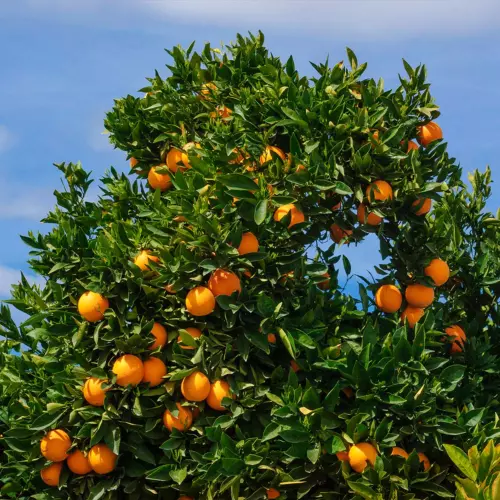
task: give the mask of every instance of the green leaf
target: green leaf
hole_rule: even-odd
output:
[[[453,498],[456,496],[448,490],[442,486],[436,483],[428,481],[425,481],[416,483],[416,488],[423,491],[435,493],[438,497],[447,498]]]
[[[334,412],[339,401],[340,388],[340,384],[338,381],[337,383],[332,390],[328,393],[323,402],[323,406],[327,411]]]
[[[380,497],[377,494],[373,489],[361,482],[348,481],[347,482],[349,486],[352,490],[363,498],[369,500],[374,500]]]
[[[456,384],[461,381],[465,373],[466,367],[462,365],[452,365],[447,367],[441,372],[440,379],[444,380],[452,384]]]
[[[265,221],[267,216],[267,212],[268,200],[264,199],[265,200],[259,200],[255,208],[254,216],[254,220],[257,225],[262,225]]]
[[[443,445],[449,457],[461,472],[469,479],[476,482],[477,476],[476,471],[475,471],[466,454],[459,448],[453,445],[445,444]]]
[[[241,174],[227,174],[223,175],[219,175],[216,179],[230,189],[250,191],[256,191],[256,185],[252,179],[248,176]]]
[[[318,393],[314,387],[309,387],[305,392],[302,399],[302,403],[306,408],[311,409],[318,409],[321,405],[321,401]]]
[[[187,476],[187,469],[185,466],[184,468],[173,470],[170,471],[169,474],[173,481],[178,484],[182,484]]]
[[[59,412],[57,413],[44,413],[34,420],[30,427],[31,430],[44,430],[54,425],[64,414],[64,412]]]

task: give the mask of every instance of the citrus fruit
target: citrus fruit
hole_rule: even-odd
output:
[[[171,181],[170,175],[166,173],[161,173],[157,172],[157,167],[153,167],[149,170],[148,177],[148,182],[151,188],[155,190],[158,189],[163,192],[170,189],[173,185]]]
[[[301,164],[300,164],[298,165],[297,165],[296,169],[296,173],[303,172],[307,171],[307,169],[305,165]]]
[[[423,453],[419,452],[418,455],[420,463],[422,463],[425,471],[429,470],[431,466],[430,462],[427,456]]]
[[[184,495],[178,498],[180,499],[177,500],[194,500],[193,497],[189,497],[189,496]]]
[[[176,173],[179,168],[182,172],[183,171],[190,167],[188,161],[188,157],[186,153],[176,148],[171,148],[168,153],[166,159],[166,164],[168,168],[172,173]]]
[[[99,474],[105,474],[109,473],[114,470],[116,464],[117,456],[107,445],[103,444],[97,444],[91,448],[88,454],[88,459],[93,471]]]
[[[337,452],[336,455],[337,459],[342,462],[349,461],[349,455],[348,451],[340,451],[342,452]]]
[[[267,336],[267,338],[268,342],[272,344],[276,344],[277,339],[275,334],[273,333],[269,333]]]
[[[399,456],[405,458],[403,459],[408,459],[409,454],[403,449],[399,447],[395,447],[392,449],[391,456]]]
[[[385,181],[381,180],[377,180],[369,185],[366,190],[366,197],[371,201],[375,200],[380,201],[385,201],[393,198],[393,191],[391,185]]]
[[[317,282],[317,286],[322,290],[326,290],[329,289],[330,283],[330,277],[329,273],[324,273],[322,276],[326,278],[325,280],[318,283]]]
[[[380,225],[382,221],[382,217],[379,216],[372,212],[367,214],[366,208],[364,204],[359,204],[357,211],[357,217],[360,224],[367,224],[373,226]]]
[[[87,456],[80,450],[76,450],[70,454],[67,459],[67,464],[69,469],[75,474],[80,475],[84,475],[90,472],[92,469]]]
[[[224,411],[227,409],[221,405],[223,398],[234,398],[230,392],[230,388],[228,383],[222,380],[218,380],[211,384],[210,388],[209,393],[206,399],[206,402],[212,409],[220,411]]]
[[[273,488],[269,488],[266,492],[267,494],[267,498],[271,500],[271,499],[275,499],[279,498],[280,494],[280,493],[277,489]]]
[[[131,169],[135,168],[138,163],[139,163],[137,159],[133,157],[131,157],[129,161],[130,167]]]
[[[143,368],[144,374],[142,380],[143,383],[149,383],[150,387],[154,387],[160,384],[164,381],[163,378],[167,373],[167,368],[165,364],[161,359],[155,357],[151,357],[143,362]]]
[[[433,281],[436,286],[440,286],[444,284],[448,281],[450,274],[449,266],[446,262],[440,259],[436,258],[431,261],[428,266],[425,267],[424,271],[425,275],[430,277]]]
[[[384,312],[389,313],[393,313],[399,310],[401,306],[402,302],[402,295],[400,291],[396,286],[392,285],[383,285],[378,288],[375,297],[375,302],[378,308]]]
[[[225,295],[229,296],[235,292],[241,292],[241,285],[240,280],[237,275],[229,271],[222,269],[216,269],[212,274],[208,282],[208,287],[211,291],[215,297],[221,295]]]
[[[273,153],[277,155],[282,161],[286,161],[286,154],[279,148],[275,146],[267,146],[265,150],[261,155],[259,160],[261,165],[273,160]]]
[[[41,440],[40,447],[42,455],[48,460],[55,462],[59,462],[64,460],[68,457],[67,452],[71,446],[71,440],[68,434],[63,429],[50,430]]]
[[[240,244],[238,247],[238,251],[240,255],[245,255],[245,254],[258,252],[259,248],[259,244],[258,240],[255,235],[251,232],[247,232],[242,235]]]
[[[424,316],[425,312],[423,308],[407,306],[401,315],[401,319],[403,323],[407,320],[410,328],[414,328],[417,322]]]
[[[78,302],[78,312],[84,319],[90,322],[96,322],[102,320],[104,317],[104,313],[109,307],[109,301],[100,294],[91,291],[87,291],[82,294]]]
[[[211,93],[216,91],[217,90],[217,86],[212,82],[207,82],[209,83],[205,83],[201,86],[201,90],[200,93],[205,99],[209,100],[209,95],[210,97]]]
[[[176,403],[178,410],[178,417],[174,417],[171,412],[167,409],[164,413],[163,418],[163,422],[166,428],[170,431],[174,428],[182,432],[187,430],[191,427],[193,419],[191,410],[189,408],[181,406],[181,403]]]
[[[359,473],[363,472],[369,462],[373,466],[375,462],[377,456],[377,452],[375,448],[372,444],[368,443],[359,443],[352,446],[349,451],[349,461],[352,469]]]
[[[123,387],[130,385],[136,386],[142,381],[144,374],[144,365],[140,358],[134,355],[127,354],[120,357],[114,362],[112,370],[116,375],[116,383]]]
[[[330,228],[330,234],[332,239],[338,244],[344,240],[349,238],[353,231],[349,229],[345,229],[341,227],[337,224],[333,224]]]
[[[136,257],[134,260],[134,264],[138,266],[142,271],[145,271],[150,270],[149,264],[149,260],[150,261],[157,263],[160,261],[159,257],[155,256],[151,254],[146,250],[142,250]]]
[[[411,141],[408,141],[408,145],[407,150],[408,153],[413,150],[418,150],[419,148],[418,144],[413,141],[409,140]]]
[[[419,199],[415,200],[412,204],[412,207],[416,209],[415,214],[420,216],[423,215],[427,214],[431,209],[432,205],[432,200],[429,198],[421,198],[423,199]]]
[[[205,316],[212,313],[215,308],[215,299],[214,295],[210,289],[202,286],[198,286],[189,291],[186,297],[186,307],[189,313],[195,316]]]
[[[300,367],[296,361],[295,360],[291,360],[290,362],[290,366],[292,370],[296,373],[300,371]]]
[[[89,377],[86,381],[83,387],[83,394],[84,398],[90,405],[97,406],[104,406],[105,394],[108,389],[103,389],[102,384],[107,382],[107,380],[103,380],[95,377]]]
[[[199,371],[195,371],[183,379],[181,385],[181,391],[183,395],[186,400],[191,401],[199,402],[204,400],[208,397],[210,390],[211,385],[209,379],[206,375]]]
[[[57,463],[54,463],[45,468],[41,469],[40,474],[43,482],[49,486],[55,487],[59,485],[59,480],[63,465],[62,461]]]
[[[280,206],[275,212],[273,219],[278,222],[290,213],[290,222],[287,228],[290,228],[295,225],[301,223],[305,221],[305,217],[303,212],[297,208],[294,204],[288,204]]]
[[[427,307],[433,303],[434,299],[434,289],[420,284],[412,284],[407,287],[405,293],[405,297],[407,301],[410,306],[423,308]]]
[[[419,142],[422,146],[427,147],[431,143],[436,140],[443,138],[443,133],[441,127],[437,123],[433,122],[429,122],[428,124],[417,127],[417,138]]]
[[[451,338],[455,339],[451,345],[450,351],[453,354],[461,353],[463,350],[464,344],[466,340],[466,335],[464,331],[460,326],[456,325],[452,325],[452,326],[445,329],[445,333]]]
[[[202,334],[201,330],[197,328],[193,327],[189,327],[185,328],[186,332],[192,337],[195,338],[200,338]],[[192,350],[196,348],[192,346],[184,345],[180,345],[181,348],[187,350]],[[178,336],[177,343],[182,344],[182,340],[181,336]]]
[[[225,106],[218,106],[215,111],[210,113],[210,118],[216,118],[218,117],[222,119],[229,119],[232,114],[232,110]]]
[[[149,350],[153,350],[165,345],[167,341],[167,332],[165,328],[159,323],[155,322],[152,328],[151,333],[155,339],[155,340],[151,346],[149,346]]]

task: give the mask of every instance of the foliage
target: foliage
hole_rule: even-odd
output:
[[[455,476],[454,462],[472,483],[498,470],[477,462],[478,449],[500,436],[498,420],[500,376],[500,256],[499,219],[485,211],[490,191],[490,171],[470,175],[472,192],[462,180],[462,171],[441,141],[407,152],[408,141],[416,138],[418,127],[440,116],[430,93],[424,66],[409,67],[397,90],[385,90],[383,80],[361,79],[366,66],[348,49],[349,65],[312,64],[318,75],[310,79],[299,76],[291,56],[285,64],[267,52],[262,34],[238,39],[223,52],[206,45],[201,53],[173,47],[169,78],[151,77],[143,98],[130,95],[116,101],[105,122],[113,144],[138,161],[128,177],[112,168],[102,180],[102,195],[96,203],[85,200],[91,177],[79,164],[57,164],[65,179],[65,191],[56,193],[57,205],[44,220],[52,228],[46,233],[22,237],[31,248],[30,267],[46,279],[43,288],[21,280],[6,302],[29,316],[17,327],[5,305],[0,312],[0,451],[0,489],[2,498],[140,499],[159,498],[174,500],[183,494],[198,499],[264,499],[268,488],[275,487],[283,498],[372,499],[452,498],[458,481],[458,498],[464,498],[465,480]],[[119,454],[118,467],[111,475],[75,476],[64,467],[58,488],[44,487],[39,472],[46,464],[38,443],[48,429],[64,428],[82,451],[102,441]],[[433,285],[422,269],[436,256],[448,262],[453,276],[436,291],[436,300],[413,330],[398,315],[380,313],[371,298],[381,283]],[[200,403],[201,412],[189,432],[167,431],[161,423],[165,408],[177,415],[181,380],[196,369],[229,382],[236,399],[225,401],[228,412],[217,412]],[[352,231],[348,244],[360,244],[369,233],[377,234],[384,263],[370,281],[363,277],[358,300],[345,294],[339,284],[340,258],[327,232],[333,223]],[[113,361],[124,353],[149,358],[153,322],[160,322],[168,331],[168,345],[153,352],[168,365],[167,383],[151,388],[146,384],[124,388],[114,384]],[[206,282],[217,268],[229,269],[241,277],[242,293],[218,297],[215,313],[196,319],[185,310],[186,292]],[[191,142],[201,145],[188,153],[190,168],[171,175],[171,190],[150,190],[144,181],[153,165],[166,174],[166,154]],[[369,184],[379,178],[391,183],[394,199],[369,205],[384,221],[379,227],[357,223],[355,211]],[[111,302],[103,321],[88,324],[77,312],[77,300],[86,289],[103,294]],[[370,441],[380,455],[361,475],[335,455],[353,444]],[[91,375],[111,382],[104,407],[89,406],[82,397],[82,383]],[[452,324],[460,324],[468,336],[462,353],[452,356],[443,331]],[[289,229],[290,215],[277,222],[272,218],[278,206],[295,202],[307,219]],[[261,245],[257,253],[238,255],[242,232],[255,233]],[[196,349],[183,350],[176,340],[180,331],[191,325],[204,331],[200,339],[181,338]],[[144,273],[132,261],[143,248],[160,258]],[[435,203],[429,216],[415,215],[414,201],[430,197]],[[285,162],[275,154],[263,165],[259,159],[268,144],[288,152]],[[471,448],[470,465],[457,463],[458,451]],[[407,461],[390,453],[395,445],[411,452]],[[425,472],[416,452],[426,453],[433,466]],[[319,288],[327,272],[330,289]],[[277,336],[276,345],[267,341],[271,332]],[[341,263],[350,275],[348,258]],[[289,368],[293,359],[301,370]]]

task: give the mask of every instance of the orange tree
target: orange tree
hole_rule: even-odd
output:
[[[349,65],[313,64],[317,77],[300,77],[290,57],[285,64],[267,52],[260,35],[239,38],[223,52],[206,45],[201,53],[174,47],[169,78],[151,77],[144,96],[118,99],[105,121],[112,143],[125,152],[132,168],[129,177],[112,169],[103,179],[98,202],[85,201],[91,177],[79,164],[60,164],[67,189],[56,193],[57,207],[42,221],[52,225],[49,233],[22,237],[31,248],[30,266],[47,280],[42,288],[21,280],[7,302],[30,317],[17,327],[5,306],[1,309],[0,426],[0,488],[2,498],[141,499],[373,499],[452,498],[458,484],[460,498],[489,498],[485,484],[469,485],[495,469],[493,446],[499,435],[500,334],[499,325],[500,263],[499,220],[484,210],[490,191],[490,171],[470,175],[471,192],[463,182],[461,169],[447,153],[423,66],[409,67],[397,90],[384,90],[383,80],[361,79],[366,66],[348,49]],[[378,237],[383,263],[374,269],[377,278],[361,278],[358,297],[348,296],[339,284],[339,267],[350,273],[350,260],[335,254],[340,244],[357,245],[371,232]],[[487,487],[496,486],[496,475],[488,478]]]

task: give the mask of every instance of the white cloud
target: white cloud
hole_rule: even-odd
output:
[[[0,186],[0,220],[5,219],[25,219],[39,221],[46,216],[48,212],[54,205],[55,201],[50,188],[28,187],[24,185],[3,182]]]
[[[0,154],[8,150],[16,143],[17,139],[15,135],[4,125],[0,124]]]

